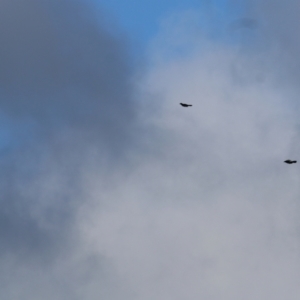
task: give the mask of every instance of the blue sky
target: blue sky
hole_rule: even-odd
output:
[[[120,26],[130,34],[134,38],[142,42],[146,42],[157,32],[159,21],[168,14],[175,11],[193,8],[198,10],[200,6],[200,0],[190,0],[186,1],[178,0],[173,1],[169,0],[162,1],[160,0],[130,0],[126,1],[118,0],[95,0],[110,13],[112,13],[116,18]]]
[[[109,14],[117,21],[119,27],[127,33],[133,42],[139,43],[143,48],[147,43],[148,41],[155,36],[159,29],[159,25],[162,20],[172,13],[188,10],[195,10],[197,11],[213,9],[217,14],[219,16],[230,19],[234,12],[228,10],[227,0],[185,0],[187,1],[179,0],[129,0],[125,1],[121,0],[94,0]]]
[[[139,55],[144,53],[149,43],[159,32],[162,21],[174,13],[184,12],[190,10],[200,13],[204,18],[198,23],[207,28],[210,28],[210,32],[216,37],[221,37],[228,24],[236,19],[243,16],[243,7],[246,3],[241,3],[233,5],[227,0],[139,0],[130,0],[126,1],[120,0],[93,0],[99,5],[100,11],[104,9],[104,15],[109,16],[113,24],[116,24],[117,28],[126,34],[134,47],[133,55]]]

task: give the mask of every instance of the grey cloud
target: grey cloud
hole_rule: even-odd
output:
[[[95,16],[86,9],[85,5],[76,1],[15,1],[3,1],[1,5],[1,26],[0,34],[2,46],[0,52],[1,111],[13,117],[26,118],[38,123],[40,131],[52,128],[59,130],[65,126],[80,130],[86,130],[85,134],[96,131],[102,142],[111,143],[115,146],[128,135],[129,129],[135,116],[129,77],[131,73],[127,59],[125,42],[119,41],[110,34],[102,25],[97,23]]]
[[[288,88],[293,89],[297,89],[297,83],[300,75],[299,72],[299,53],[300,45],[298,37],[295,33],[297,30],[298,25],[299,5],[296,1],[291,0],[286,2],[276,1],[254,1],[248,1],[250,7],[260,21],[261,44],[265,45],[271,56],[276,56],[277,64],[277,72],[278,79],[283,86],[283,84]]]
[[[151,147],[160,149],[145,155],[143,163],[139,163],[135,171],[121,180],[114,191],[107,190],[106,206],[99,205],[99,209],[87,209],[83,224],[82,236],[91,247],[111,260],[121,278],[136,294],[137,299],[267,299],[298,299],[299,287],[296,281],[299,276],[299,175],[298,168],[286,168],[283,160],[288,156],[298,157],[299,153],[290,145],[297,133],[298,114],[293,108],[293,101],[297,96],[297,86],[280,84],[280,74],[286,62],[279,60],[270,35],[265,37],[267,42],[260,40],[260,34],[268,34],[264,30],[256,35],[256,45],[251,45],[251,51],[245,51],[245,45],[240,46],[230,40],[216,41],[203,38],[196,41],[191,55],[183,58],[172,55],[175,47],[190,42],[189,26],[176,28],[172,19],[164,35],[160,36],[156,46],[169,60],[157,59],[148,83],[152,93],[163,95],[163,101],[158,97],[153,99],[154,105],[161,107],[156,115],[148,117],[148,122],[159,129],[153,137]],[[194,105],[192,110],[182,110],[178,103],[184,100]],[[95,203],[103,192],[97,188],[97,179],[94,177]],[[257,80],[257,71],[264,76],[265,80]],[[171,42],[178,37],[174,48],[169,45],[171,35]]]
[[[107,299],[111,300],[126,299],[212,299],[298,299],[299,255],[298,186],[299,172],[282,162],[287,158],[297,159],[298,154],[291,142],[298,133],[297,114],[285,97],[298,95],[279,84],[278,75],[285,62],[278,60],[272,43],[264,43],[257,34],[256,45],[248,51],[226,40],[217,41],[204,34],[198,37],[195,29],[189,37],[189,27],[198,14],[183,14],[183,22],[172,22],[171,43],[191,49],[186,57],[169,55],[167,62],[162,59],[152,69],[140,85],[147,90],[133,91],[130,80],[132,74],[123,44],[98,24],[78,1],[2,1],[0,38],[6,41],[0,51],[1,100],[0,108],[11,136],[2,148],[0,180],[1,201],[0,222],[0,289],[2,299]],[[157,53],[167,54],[173,51],[168,32],[162,34],[156,46]],[[183,110],[178,104],[184,100],[193,103],[192,110]],[[140,95],[140,113],[136,112],[135,94]],[[268,40],[273,37],[266,31],[260,31]],[[263,74],[265,80],[257,80],[257,74]],[[254,18],[262,20],[251,11]]]
[[[111,169],[120,162],[133,141],[132,137],[136,122],[136,112],[131,79],[132,72],[125,39],[107,28],[104,23],[98,20],[91,7],[80,1],[42,1],[36,0],[24,1],[15,0],[0,2],[0,110],[3,117],[2,127],[9,132],[6,140],[1,147],[1,173],[0,252],[5,262],[6,255],[14,255],[22,260],[33,259],[51,263],[60,252],[64,252],[74,242],[73,229],[76,209],[84,200],[81,183],[83,167],[88,165],[103,172]]]

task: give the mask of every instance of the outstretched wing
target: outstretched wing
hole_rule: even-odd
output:
[[[181,106],[186,107],[192,106],[192,105],[184,103],[180,103]]]
[[[297,162],[295,159],[294,161],[290,160],[285,160],[284,162],[288,164],[290,164],[297,163]]]

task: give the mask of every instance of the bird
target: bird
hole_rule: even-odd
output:
[[[181,106],[186,107],[193,106],[190,104],[180,103]]]
[[[294,161],[290,160],[285,160],[284,162],[288,164],[290,164],[297,163],[297,162],[295,159]]]

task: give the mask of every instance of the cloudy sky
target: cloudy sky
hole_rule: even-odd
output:
[[[300,148],[299,99],[300,40],[298,34],[300,6],[297,1],[261,0],[141,1],[75,0],[1,0],[0,5],[0,192],[0,298],[4,300],[95,300],[232,300],[275,299],[298,300],[300,291],[300,194],[298,165],[284,165],[284,159],[299,159]],[[192,108],[181,108],[179,102],[192,103]]]

